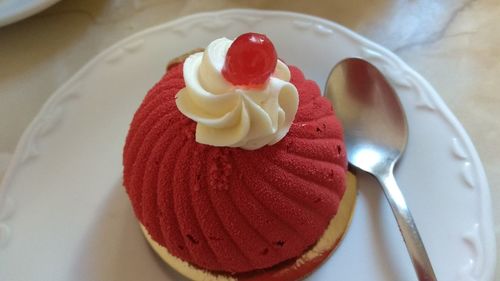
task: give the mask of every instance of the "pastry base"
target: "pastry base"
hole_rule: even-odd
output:
[[[237,280],[256,281],[260,280],[279,281],[299,280],[309,275],[329,257],[340,242],[344,235],[351,221],[355,205],[357,189],[356,186],[356,177],[348,171],[347,176],[347,186],[339,207],[337,214],[333,217],[324,233],[315,245],[301,256],[293,260],[287,261],[267,269],[257,270],[251,272],[231,275],[227,274],[216,273],[201,269],[186,262],[170,254],[167,249],[160,245],[152,239],[141,223],[141,228],[148,242],[156,253],[160,256],[162,260],[187,278],[197,281],[220,281]]]
[[[204,50],[204,48],[198,48],[191,50],[191,51],[177,57],[169,61],[167,65],[167,70],[171,68],[171,67],[180,63],[183,63],[187,57],[188,58],[191,55],[199,52],[203,52]]]

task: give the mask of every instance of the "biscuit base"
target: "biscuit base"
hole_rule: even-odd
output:
[[[261,280],[278,281],[301,280],[310,274],[326,260],[331,255],[342,239],[351,221],[355,206],[357,190],[355,177],[352,173],[348,172],[346,178],[347,182],[345,192],[339,206],[337,213],[330,222],[325,232],[314,246],[299,257],[279,264],[267,269],[261,269],[239,274],[226,274],[213,272],[199,268],[170,254],[166,248],[155,242],[141,223],[141,228],[146,239],[155,252],[159,255],[162,260],[181,274],[192,280],[199,281],[227,281],[232,280],[257,281]]]

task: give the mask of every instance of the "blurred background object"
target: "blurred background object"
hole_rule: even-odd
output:
[[[60,0],[0,0],[0,27],[23,19],[39,12],[45,9],[59,1]]]

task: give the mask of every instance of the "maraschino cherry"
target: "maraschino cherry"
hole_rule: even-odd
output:
[[[277,63],[277,55],[274,46],[267,36],[257,33],[245,33],[236,38],[231,45],[228,50],[222,72],[223,77],[235,86],[246,86],[250,87],[259,86],[265,83],[274,71]]]

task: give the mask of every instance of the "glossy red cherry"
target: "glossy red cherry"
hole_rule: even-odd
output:
[[[256,86],[261,85],[266,82],[274,71],[277,63],[277,55],[273,44],[265,35],[257,33],[245,33],[236,38],[231,45],[228,50],[222,72],[223,77],[232,84],[238,86]]]

